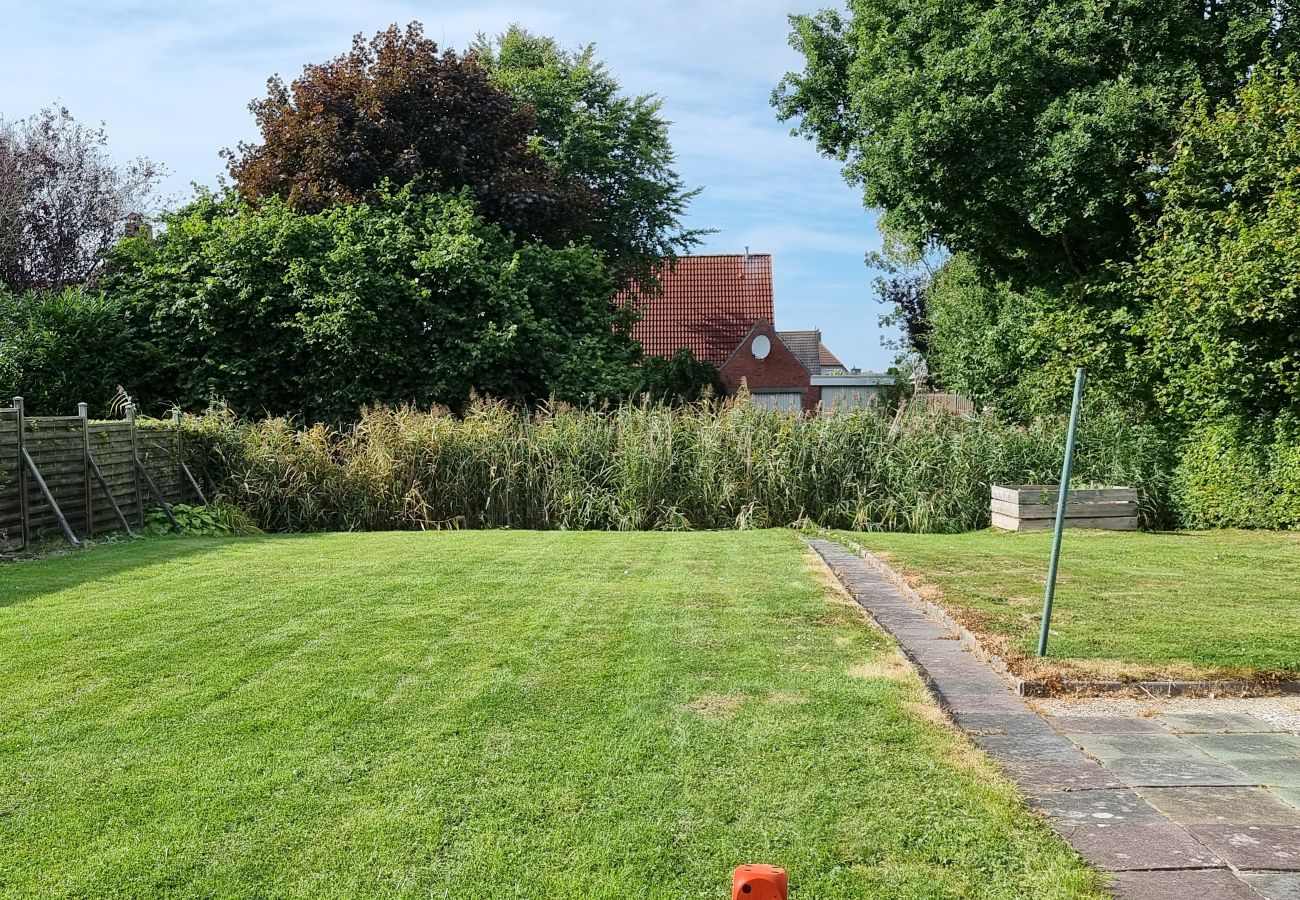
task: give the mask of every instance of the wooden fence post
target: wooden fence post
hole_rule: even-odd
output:
[[[173,437],[172,450],[176,467],[177,489],[177,502],[185,503],[185,491],[184,474],[182,468],[183,463],[182,452],[181,419],[180,409],[173,409],[171,418],[173,427]]]
[[[88,421],[88,404],[83,402],[78,404],[78,416],[81,423],[82,435],[85,503],[85,535],[88,540],[93,539],[95,534],[94,501],[94,475],[91,468],[91,446]]]
[[[13,401],[13,406],[16,411],[17,435],[17,484],[19,499],[19,515],[21,526],[20,531],[23,550],[27,549],[30,541],[29,518],[25,454],[25,436],[24,401],[21,396],[14,396]]]
[[[143,529],[146,516],[140,476],[141,464],[139,457],[138,435],[134,402],[128,402],[125,407],[125,412],[129,428],[131,444],[131,453],[138,524]]]

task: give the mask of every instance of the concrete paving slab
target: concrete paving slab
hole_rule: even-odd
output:
[[[1259,895],[1229,871],[1220,869],[1196,871],[1150,871],[1117,873],[1111,887],[1112,894],[1119,900],[1211,900],[1260,900]]]
[[[1080,761],[1007,762],[1003,766],[1006,775],[1027,791],[1045,792],[1054,791],[1073,791],[1094,789],[1127,787],[1115,775],[1099,764],[1080,757]]]
[[[1231,765],[1262,785],[1284,787],[1300,787],[1300,759],[1269,759],[1257,757],[1239,758],[1232,761]]]
[[[906,648],[917,642],[924,641],[936,641],[945,640],[949,632],[937,625],[927,625],[923,623],[911,624],[896,624],[882,618],[877,621]]]
[[[1029,709],[1023,700],[1010,692],[1002,682],[990,682],[987,678],[973,677],[968,674],[952,675],[942,661],[928,660],[919,666],[928,680],[937,692],[949,695],[973,695],[1014,701],[1016,709]]]
[[[1239,877],[1253,888],[1263,900],[1300,900],[1300,875],[1293,873],[1241,873]]]
[[[1031,793],[1027,798],[1029,805],[1046,816],[1064,825],[1095,825],[1152,824],[1166,821],[1159,811],[1134,791],[1126,789],[1100,789],[1075,791]]]
[[[1056,728],[1068,734],[1088,734],[1111,735],[1134,734],[1170,734],[1169,730],[1158,719],[1123,716],[1054,716],[1047,719]]]
[[[1271,792],[1277,795],[1290,804],[1300,810],[1300,787],[1295,788],[1289,787],[1274,787]]]
[[[1214,763],[1214,759],[1182,738],[1167,734],[1073,735],[1072,739],[1081,745],[1088,754],[1102,760],[1121,759],[1173,760],[1185,760],[1207,764]]]
[[[980,734],[972,735],[974,742],[990,755],[1002,761],[1027,762],[1056,760],[1079,761],[1079,751],[1066,737],[1050,732],[1046,734],[1000,734],[990,735]]]
[[[1014,713],[1027,709],[1026,703],[1005,691],[999,694],[984,692],[954,692],[945,690],[939,685],[932,682],[931,686],[937,695],[943,707],[953,713],[996,712]]]
[[[1165,723],[1178,731],[1197,733],[1228,732],[1268,732],[1278,730],[1260,718],[1244,713],[1218,713],[1212,714],[1182,713],[1167,713],[1161,716]]]
[[[1142,787],[1136,791],[1152,805],[1175,823],[1184,825],[1275,824],[1300,825],[1300,811],[1267,790],[1257,787]]]
[[[1254,786],[1260,784],[1259,780],[1223,763],[1216,762],[1204,763],[1179,759],[1114,759],[1105,761],[1107,768],[1127,786],[1139,787],[1184,786]]]
[[[1124,871],[1162,869],[1202,869],[1223,866],[1222,861],[1180,827],[1171,823],[1092,825],[1066,826],[1056,828],[1084,858],[1100,868],[1111,871]]]
[[[1268,759],[1300,758],[1300,737],[1284,733],[1227,733],[1223,734],[1186,734],[1182,739],[1221,759],[1230,763],[1237,758],[1262,757]]]
[[[953,719],[960,728],[972,734],[1027,734],[1040,735],[1057,733],[1041,718],[1026,706],[1022,711],[1012,712],[953,712]]]
[[[1188,826],[1187,831],[1200,842],[1235,868],[1243,870],[1284,871],[1300,872],[1300,825],[1262,825],[1200,825]]]
[[[941,667],[942,676],[952,684],[968,684],[977,688],[1007,692],[1006,683],[970,653],[956,654],[948,653],[933,656],[933,665]]]

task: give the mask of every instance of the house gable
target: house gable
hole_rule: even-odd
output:
[[[751,393],[772,392],[800,392],[803,396],[802,410],[816,409],[820,391],[811,385],[811,374],[805,365],[780,337],[770,319],[762,318],[755,322],[752,327],[721,366],[721,377],[729,391],[734,392],[744,383]],[[769,341],[768,351],[761,360],[754,353],[754,341],[762,335]]]

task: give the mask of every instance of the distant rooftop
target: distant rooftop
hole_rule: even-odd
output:
[[[827,369],[844,368],[844,364],[821,342],[821,332],[818,328],[809,330],[800,330],[778,331],[780,338],[801,361],[811,374],[817,375]]]
[[[830,368],[847,368],[841,360],[823,344],[819,343],[819,361],[820,365],[823,370]]]
[[[815,375],[820,373],[819,350],[821,343],[819,330],[778,330],[777,334],[783,342],[808,370]]]

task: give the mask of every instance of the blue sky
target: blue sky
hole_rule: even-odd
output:
[[[168,193],[187,197],[191,181],[212,185],[223,170],[219,149],[256,136],[247,102],[263,93],[268,75],[295,76],[307,61],[321,61],[345,51],[353,34],[418,19],[441,45],[462,48],[480,31],[496,34],[513,21],[572,45],[596,42],[600,54],[628,90],[662,95],[683,177],[705,190],[694,205],[689,225],[717,229],[700,252],[772,252],[778,328],[821,328],[826,343],[849,365],[878,369],[888,365],[893,352],[881,346],[879,314],[863,255],[881,244],[873,213],[862,208],[859,193],[841,180],[837,166],[775,119],[769,104],[770,89],[801,60],[788,46],[786,14],[813,10],[833,0],[708,0],[704,2],[424,2],[342,2],[338,0],[222,0],[182,3],[153,0],[48,1],[0,0],[0,20],[6,24],[6,52],[0,56],[0,114],[18,118],[58,99],[83,121],[106,123],[115,156],[147,155],[169,167]]]

